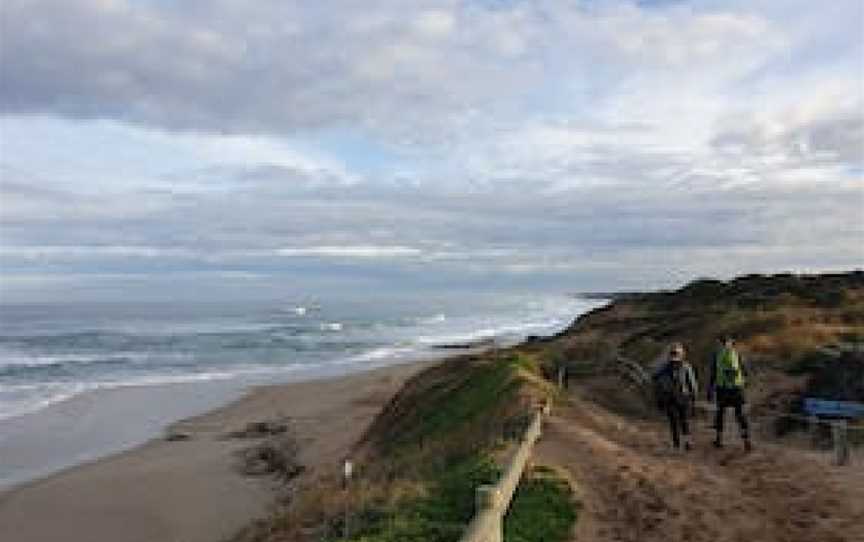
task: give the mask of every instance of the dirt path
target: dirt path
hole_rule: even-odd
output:
[[[585,507],[580,517],[575,540],[582,542],[606,541],[765,542],[864,542],[864,488],[861,475],[843,476],[843,470],[812,459],[798,452],[765,444],[746,455],[731,438],[727,449],[715,450],[710,445],[711,435],[704,420],[697,422],[696,449],[686,455],[671,453],[662,424],[623,419],[591,403],[574,398],[569,405],[559,407],[547,423],[544,435],[537,447],[537,461],[564,467],[580,486]]]

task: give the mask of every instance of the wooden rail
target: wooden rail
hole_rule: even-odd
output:
[[[474,517],[459,542],[503,542],[503,521],[520,480],[532,453],[534,445],[540,436],[543,416],[549,413],[550,408],[548,404],[541,410],[535,413],[531,423],[525,433],[519,447],[507,468],[496,484],[481,486],[476,489],[476,512]]]

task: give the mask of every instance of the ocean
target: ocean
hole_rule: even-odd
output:
[[[371,293],[368,298],[340,299],[317,298],[225,303],[86,303],[11,305],[0,306],[0,483],[19,480],[144,441],[173,418],[195,414],[230,398],[251,385],[346,374],[443,353],[442,345],[464,344],[489,339],[512,344],[529,335],[547,335],[563,329],[578,316],[602,302],[563,295],[462,294],[446,296],[378,296]],[[122,408],[124,397],[135,398],[136,406],[120,420],[101,411],[98,401],[76,416],[89,417],[88,427],[81,429],[82,420],[66,420],[50,413],[76,411],[62,406],[107,391],[113,392],[112,409]],[[219,390],[200,400],[202,389]],[[165,407],[166,396],[177,408]],[[173,386],[170,397],[160,391]],[[39,430],[50,425],[62,430]],[[36,446],[36,455],[25,450]],[[7,459],[15,456],[15,466]]]

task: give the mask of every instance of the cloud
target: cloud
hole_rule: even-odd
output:
[[[738,116],[723,120],[725,127],[719,130],[712,140],[712,145],[722,153],[735,156],[749,155],[764,162],[784,163],[788,167],[814,165],[837,165],[852,168],[864,168],[864,119],[860,107],[838,105],[837,102],[827,102],[822,110],[814,110],[803,107],[791,108],[774,115]]]
[[[0,110],[8,119],[3,136],[14,150],[0,157],[0,252],[6,269],[20,277],[58,273],[130,276],[202,272],[247,273],[271,285],[298,270],[311,274],[359,272],[415,280],[427,274],[444,277],[511,275],[617,283],[739,271],[845,267],[863,263],[862,180],[864,169],[864,93],[860,65],[864,47],[857,24],[863,17],[859,3],[836,0],[828,10],[806,2],[588,2],[374,1],[327,6],[307,2],[196,0],[180,3],[116,0],[7,0],[0,9],[6,26],[0,36]]]
[[[496,53],[484,45],[498,29],[471,27],[470,15],[458,15],[454,2],[372,2],[326,10],[305,3],[266,1],[247,8],[233,2],[187,2],[181,7],[122,0],[40,1],[12,0],[4,4],[3,20],[15,22],[6,26],[0,41],[4,76],[0,104],[7,114],[45,113],[73,118],[110,118],[164,128],[215,132],[287,134],[302,128],[351,123],[377,131],[390,130],[399,121],[432,126],[436,121],[425,113],[448,117],[489,101],[493,89],[527,84],[494,59]],[[83,35],[100,35],[98,44],[79,38]],[[409,114],[417,104],[423,108],[418,115]]]
[[[312,256],[346,258],[358,258],[369,259],[419,256],[423,254],[422,250],[414,247],[400,246],[349,245],[347,246],[321,246],[280,248],[275,251],[279,256]]]
[[[619,96],[616,85],[645,84],[644,78],[660,69],[665,77],[692,79],[743,76],[785,45],[783,34],[763,17],[753,13],[695,12],[687,6],[651,11],[616,2],[589,10],[562,2],[519,2],[494,10],[476,2],[373,1],[327,9],[301,2],[263,1],[247,7],[230,1],[186,2],[181,6],[124,0],[10,0],[4,3],[3,19],[10,22],[0,38],[4,83],[0,88],[0,107],[8,114],[45,114],[79,118],[109,118],[163,128],[228,133],[288,134],[313,127],[352,124],[395,139],[442,139],[448,130],[480,122],[485,116],[518,117],[527,97],[553,93],[587,76]],[[84,34],[101,36],[98,43],[80,39]]]

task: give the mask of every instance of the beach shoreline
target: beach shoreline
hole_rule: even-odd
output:
[[[236,468],[237,452],[252,444],[244,439],[228,439],[224,436],[251,423],[284,418],[299,438],[301,464],[309,468],[338,468],[342,458],[382,407],[412,375],[446,356],[428,359],[405,361],[354,373],[276,384],[258,385],[199,414],[162,425],[163,434],[126,450],[73,465],[54,473],[0,489],[0,539],[22,542],[62,540],[129,542],[161,540],[204,541],[221,540],[256,518],[265,515],[274,498],[275,480],[268,476],[253,477],[241,475]],[[165,434],[182,432],[181,440],[166,440]]]
[[[258,388],[341,378],[392,366],[443,359],[455,353],[431,350],[379,360],[364,366],[337,363],[293,368],[289,371],[251,378],[242,376],[228,379],[108,387],[86,391],[52,404],[40,410],[0,420],[0,495],[24,484],[82,465],[141,446],[163,434],[172,424],[217,410],[241,399]],[[477,351],[485,347],[467,345],[461,353]]]

